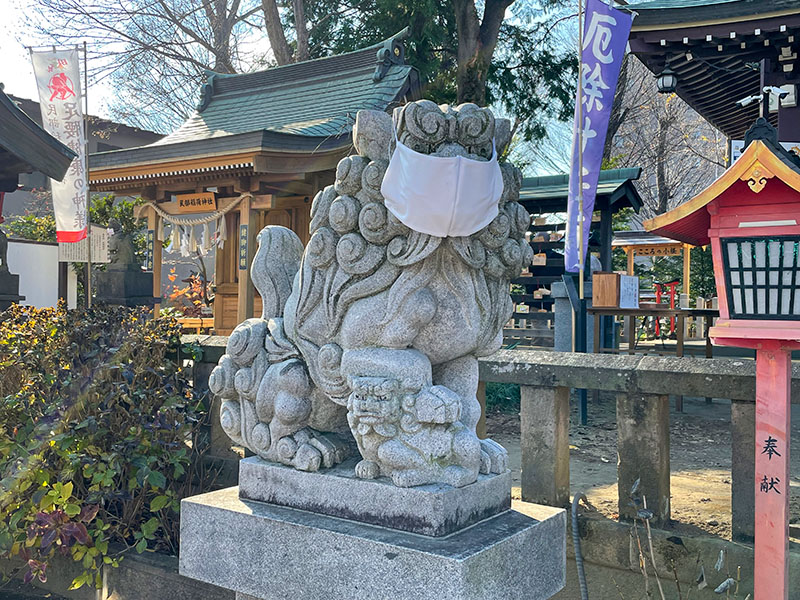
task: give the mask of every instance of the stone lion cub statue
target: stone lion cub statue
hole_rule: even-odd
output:
[[[492,156],[494,140],[499,152],[509,143],[510,129],[507,120],[496,120],[490,111],[467,103],[454,108],[424,100],[396,108],[393,116],[377,111],[359,111],[353,132],[356,153],[338,164],[335,183],[316,195],[311,209],[310,240],[305,250],[294,232],[272,225],[261,231],[250,275],[263,301],[262,316],[242,322],[230,336],[227,349],[211,376],[210,391],[222,399],[220,422],[231,439],[266,460],[309,471],[332,467],[358,451],[361,457],[354,470],[360,478],[389,477],[395,485],[406,487],[440,482],[459,487],[475,482],[480,474],[503,473],[507,468],[507,453],[498,443],[475,436],[481,409],[477,400],[478,357],[493,353],[502,345],[502,328],[513,312],[508,285],[533,258],[524,236],[531,217],[517,201],[522,175],[512,164],[502,163],[503,191],[496,219],[470,237],[436,237],[409,229],[386,209],[380,188],[396,138],[417,152],[438,156],[459,156],[486,161]]]

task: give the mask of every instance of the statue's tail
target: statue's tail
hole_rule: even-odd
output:
[[[294,278],[299,269],[303,251],[303,244],[294,232],[284,227],[271,225],[264,228],[258,235],[258,248],[251,266],[250,274],[255,287],[262,299],[262,319],[282,318],[285,305],[291,293]]]

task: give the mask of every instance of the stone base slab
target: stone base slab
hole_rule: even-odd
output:
[[[110,269],[96,274],[97,294],[96,299],[107,304],[118,305],[131,307],[136,306],[152,306],[161,300],[153,297],[153,274],[139,271],[117,270]]]
[[[537,519],[512,509],[446,537],[431,538],[299,510],[240,500],[238,488],[230,488],[182,500],[180,574],[237,592],[237,598],[251,600],[401,600],[405,599],[424,600],[546,600],[563,588],[565,581],[566,549],[566,518],[564,510],[530,505],[539,511]]]
[[[273,504],[424,535],[437,537],[447,535],[508,510],[511,505],[511,471],[498,475],[480,475],[476,483],[460,488],[439,484],[402,488],[394,486],[388,478],[365,480],[356,477],[354,471],[356,459],[349,460],[336,467],[316,473],[308,473],[253,457],[239,461],[239,498]]]

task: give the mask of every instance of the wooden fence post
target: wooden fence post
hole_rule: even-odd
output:
[[[256,237],[257,233],[256,212],[251,210],[251,199],[247,197],[240,202],[239,250],[238,264],[238,289],[237,324],[253,317],[254,303],[254,287],[250,277],[250,270],[255,251]]]
[[[755,402],[733,400],[731,404],[731,430],[732,456],[731,503],[732,537],[735,541],[753,542],[754,536],[755,500]]]
[[[631,520],[636,516],[637,508],[631,505],[630,492],[636,480],[640,480],[638,495],[644,495],[647,500],[647,506],[654,514],[652,523],[658,525],[668,523],[670,516],[670,443],[669,420],[669,397],[665,395],[649,395],[638,393],[619,393],[617,397],[618,463],[618,507],[620,518]]]
[[[554,506],[565,506],[569,504],[569,388],[563,387],[535,387],[522,385],[521,390],[521,440],[522,462],[521,478],[522,500],[529,502]]]

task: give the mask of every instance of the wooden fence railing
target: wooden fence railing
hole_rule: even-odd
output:
[[[731,399],[732,487],[732,535],[735,540],[747,541],[753,538],[754,507],[755,363],[745,359],[704,359],[626,355],[616,356],[551,352],[531,350],[504,350],[480,361],[481,382],[515,383],[521,385],[521,441],[522,457],[521,480],[523,500],[556,506],[565,506],[569,501],[569,394],[571,387],[614,392],[617,396],[618,470],[618,508],[621,519],[630,519],[634,510],[630,503],[629,493],[635,481],[640,478],[640,489],[649,499],[648,505],[655,513],[655,522],[666,522],[670,516],[670,462],[669,395]],[[800,403],[800,368],[795,366],[792,390],[793,402]]]

